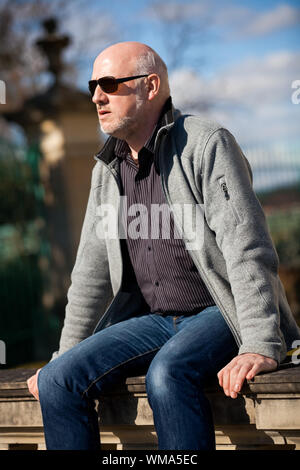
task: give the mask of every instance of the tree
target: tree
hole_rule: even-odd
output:
[[[95,12],[86,8],[86,2],[81,0],[74,0],[67,2],[60,0],[54,0],[50,2],[43,0],[3,0],[0,4],[0,61],[1,79],[6,83],[7,103],[2,109],[6,111],[16,109],[21,106],[25,99],[43,91],[51,84],[52,77],[47,73],[47,61],[41,51],[36,44],[37,39],[42,35],[41,26],[44,20],[52,17],[58,20],[59,28],[62,33],[70,35],[71,47],[65,52],[64,63],[64,75],[68,83],[75,86],[79,68],[86,63],[86,59],[91,60],[91,54],[118,36],[111,19],[107,18],[102,24],[101,28],[90,28],[89,26],[94,19]]]
[[[170,1],[154,0],[146,10],[147,18],[151,18],[158,29],[164,50],[169,72],[172,92],[175,104],[184,112],[193,113],[193,112],[206,111],[212,107],[212,98],[208,96],[202,84],[201,72],[205,64],[204,46],[208,43],[211,33],[210,29],[213,23],[210,11],[206,2],[191,1],[187,2],[174,0]]]
[[[158,26],[168,61],[168,67],[170,71],[187,66],[193,65],[194,70],[198,70],[203,66],[204,58],[202,47],[207,41],[209,36],[209,27],[212,22],[206,4],[201,2],[169,1],[156,0],[151,3],[147,9],[147,17],[152,19]]]

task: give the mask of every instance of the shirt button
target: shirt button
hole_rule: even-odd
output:
[[[149,245],[148,247],[148,251],[151,251],[151,247]]]
[[[156,280],[155,285],[158,286],[159,284],[158,280],[157,282]]]

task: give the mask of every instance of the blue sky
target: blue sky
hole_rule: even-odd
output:
[[[129,40],[134,40],[147,43],[159,53],[170,68],[170,78],[171,90],[175,104],[184,111],[198,113],[221,122],[232,130],[244,146],[257,145],[294,144],[300,142],[300,106],[291,102],[291,85],[294,80],[300,79],[300,2],[293,0],[241,1],[201,0],[171,0],[158,2],[154,13],[152,0],[107,0],[97,1],[93,0],[85,12],[88,18],[84,27],[83,17],[78,16],[78,12],[71,10],[69,22],[60,26],[76,32],[74,40],[87,34],[87,29],[104,35],[102,41],[89,41],[85,35],[87,49],[78,77],[78,85],[84,89],[90,76],[93,59],[100,50],[113,42]],[[181,47],[176,51],[173,46],[184,24],[188,27],[181,40]],[[177,57],[181,60],[173,68],[171,60]],[[194,37],[189,37],[190,31],[195,31]]]
[[[208,15],[211,21],[206,30],[206,40],[200,45],[196,43],[190,48],[189,57],[191,66],[203,74],[209,76],[226,65],[235,64],[247,57],[262,57],[267,54],[281,50],[300,51],[300,1],[292,0],[286,1],[270,0],[262,1],[254,0],[250,1],[218,0],[205,1],[181,0],[170,1],[160,2],[162,6],[170,10],[179,5],[183,12],[189,10],[192,6],[203,10],[204,16]],[[155,18],[150,14],[153,1],[149,0],[129,0],[125,1],[115,0],[89,1],[89,10],[94,22],[99,16],[99,29],[108,27],[107,20],[109,19],[116,31],[116,40],[136,40],[147,43],[156,50],[164,58],[168,65],[168,52],[164,46],[164,38],[159,17]],[[241,28],[245,24],[258,23],[260,18],[269,14],[269,21],[265,17],[265,31],[262,23],[259,31],[253,30],[244,35],[242,29],[239,32],[239,24],[241,20]],[[205,66],[200,69],[193,63],[193,59],[200,56],[205,59]],[[195,14],[194,21],[189,18],[190,24],[196,26],[202,16]],[[291,21],[295,11],[298,15],[298,20]],[[83,75],[87,76],[90,73],[86,69]],[[282,21],[280,25],[280,8]],[[77,11],[72,13],[78,15]],[[272,23],[272,12],[274,18]]]
[[[246,153],[251,156],[251,162],[259,166],[262,148],[273,162],[284,165],[288,154],[297,166],[300,178],[300,104],[292,104],[292,83],[300,78],[300,0],[268,0],[264,1],[210,0],[80,0],[76,2],[65,0],[66,13],[60,24],[60,32],[71,34],[73,41],[65,55],[66,59],[77,64],[77,77],[72,77],[75,84],[85,91],[91,74],[93,61],[98,53],[113,42],[134,40],[147,43],[161,55],[168,67],[173,102],[181,111],[200,115],[205,118],[214,120],[230,130]],[[57,0],[52,0],[53,12],[57,14]],[[74,7],[80,1],[80,9]]]
[[[290,18],[282,18],[282,24],[274,19],[274,25],[269,18],[269,26],[265,26],[265,34],[261,25],[261,32],[254,32],[243,35],[238,33],[238,23],[241,18],[246,19],[251,23],[258,20],[260,16],[276,13],[280,16],[280,7],[284,14],[284,7],[292,9],[299,14],[300,2],[295,0],[285,1],[276,0],[258,1],[213,0],[209,2],[199,1],[174,1],[160,2],[170,10],[174,5],[180,5],[184,11],[189,9],[192,5],[200,6],[213,21],[207,30],[208,35],[207,42],[199,48],[196,43],[194,49],[195,57],[202,51],[207,60],[205,68],[202,72],[213,71],[225,64],[239,62],[243,57],[252,55],[261,56],[282,49],[287,49],[292,51],[300,50],[300,23],[299,19],[293,23]],[[112,17],[120,34],[122,40],[137,40],[147,43],[161,54],[167,62],[168,58],[161,38],[159,21],[155,20],[149,13],[153,2],[148,0],[129,0],[125,2],[117,0],[103,0],[101,4],[101,11]],[[94,1],[95,11],[99,11],[99,1]],[[194,24],[199,21],[199,17],[195,15]],[[292,10],[290,14],[286,11],[285,16],[293,16]]]
[[[99,52],[114,42],[133,40],[147,43],[160,54],[168,66],[172,97],[175,105],[184,112],[193,112],[218,121],[231,130],[243,146],[264,145],[300,145],[299,124],[300,104],[292,104],[293,82],[300,79],[300,0],[145,0],[54,0],[50,2],[42,0],[60,20],[59,30],[63,33],[68,33],[72,39],[72,44],[65,52],[65,59],[76,66],[76,73],[72,73],[72,83],[86,91],[91,74],[93,61]],[[29,40],[33,40],[42,33],[38,23]],[[25,15],[17,9],[16,14],[20,22]],[[59,2],[63,4],[63,8],[59,8]]]

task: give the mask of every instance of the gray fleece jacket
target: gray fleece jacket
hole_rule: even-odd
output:
[[[278,275],[278,257],[271,239],[262,208],[252,188],[252,172],[249,164],[231,133],[218,124],[195,116],[180,116],[174,121],[173,113],[169,113],[163,126],[157,134],[155,148],[158,157],[161,181],[166,200],[172,210],[176,226],[202,278],[229,326],[239,347],[239,353],[257,353],[273,358],[279,363],[283,361],[294,340],[300,339],[300,332],[289,307],[281,280]],[[119,232],[116,237],[104,235],[106,222],[100,207],[112,205],[118,215],[121,202],[121,187],[118,161],[113,152],[115,139],[110,137],[96,158],[97,162],[93,169],[90,193],[75,264],[72,272],[65,318],[58,351],[53,354],[52,360],[88,336],[115,323],[146,312],[147,307],[128,262],[124,242]],[[196,207],[191,217],[183,217],[182,207]],[[198,213],[201,228],[195,231]]]

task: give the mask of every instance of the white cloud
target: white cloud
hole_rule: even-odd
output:
[[[174,22],[178,22],[184,20],[188,20],[194,18],[199,18],[205,16],[209,13],[211,13],[211,6],[209,2],[203,0],[200,2],[191,1],[185,2],[165,1],[158,0],[149,5],[143,12],[148,18],[152,18],[165,21],[170,23]]]
[[[216,77],[215,82],[223,85],[223,95],[234,102],[241,102],[251,107],[255,105],[259,107],[261,103],[265,104],[269,103],[273,104],[282,100],[287,100],[291,94],[291,82],[300,76],[300,53],[296,53],[287,51],[281,51],[259,58],[249,58],[242,62],[222,72],[222,76]]]
[[[217,26],[223,29],[224,36],[228,39],[235,40],[238,38],[257,37],[262,36],[290,27],[300,24],[300,9],[287,4],[280,4],[271,9],[267,10],[263,12],[259,12],[246,6],[239,6],[230,4],[225,7],[216,9],[216,13],[214,16],[214,21]]]
[[[257,36],[264,35],[281,29],[300,24],[300,9],[291,6],[286,4],[281,4],[276,7],[272,10],[268,11],[257,16],[256,18],[249,22],[248,26],[243,30],[243,35]]]
[[[208,79],[200,77],[191,71],[186,69],[176,70],[170,77],[171,90],[175,105],[185,112],[199,113],[207,117],[215,119],[235,132],[244,143],[259,142],[269,142],[273,139],[299,138],[300,105],[292,104],[291,97],[293,91],[291,87],[292,81],[300,77],[300,53],[282,51],[260,58],[249,58],[235,65],[222,70],[215,76]]]
[[[253,8],[239,4],[228,2],[223,2],[216,0],[209,1],[204,0],[200,2],[191,1],[177,2],[171,0],[167,2],[157,1],[150,6],[146,8],[145,13],[148,18],[160,19],[170,23],[195,19],[199,21],[210,18],[212,26],[216,26],[222,30],[224,35],[227,39],[234,39],[244,37],[250,37],[263,36],[273,32],[300,24],[300,8],[294,7],[285,3],[279,4],[270,9],[261,12]]]
[[[250,8],[246,6],[235,5],[231,4],[226,4],[225,8],[223,7],[215,8],[214,23],[220,27],[228,27],[234,29],[240,28],[245,25],[250,21],[254,21],[256,17],[256,12]]]
[[[211,103],[212,97],[212,90],[205,79],[198,75],[197,75],[195,71],[188,69],[180,69],[173,72],[170,77],[170,84],[173,97],[175,97],[178,107],[184,109],[188,112],[197,111],[204,109]]]

